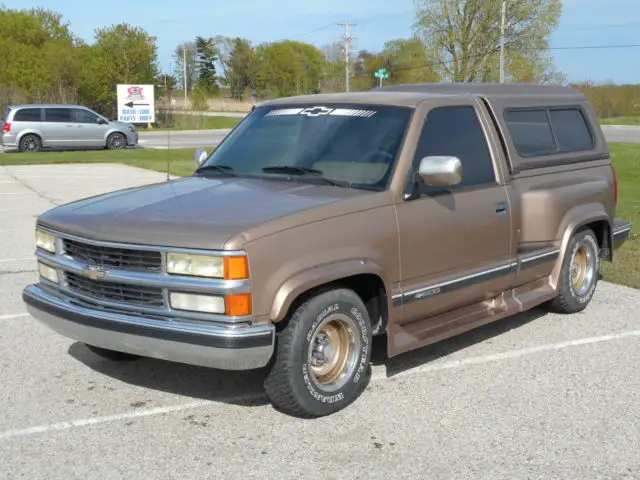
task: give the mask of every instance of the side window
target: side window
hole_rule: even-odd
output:
[[[584,116],[580,110],[575,107],[570,109],[558,109],[550,110],[549,114],[560,152],[567,152],[588,150],[594,147],[594,140],[589,129]]]
[[[418,143],[414,165],[416,171],[422,158],[429,156],[455,156],[460,159],[463,169],[463,180],[459,185],[443,190],[452,190],[468,187],[476,187],[497,184],[494,169],[489,148],[478,117],[473,106],[434,107],[429,113]],[[422,183],[422,192],[429,193],[444,191],[440,188],[428,186]]]
[[[68,123],[72,122],[71,109],[67,108],[45,108],[45,122],[61,122]]]
[[[94,113],[84,109],[73,109],[73,116],[72,120],[76,123],[91,124],[97,124],[98,116]]]
[[[14,116],[13,121],[16,122],[41,122],[41,110],[38,108],[24,108],[17,111]]]
[[[509,111],[505,112],[505,119],[507,126],[515,147],[519,155],[523,157],[527,157],[541,155],[548,155],[557,151],[555,140],[549,122],[546,109],[539,110],[523,110]]]
[[[584,116],[579,108],[559,108],[544,108],[506,111],[504,117],[515,147],[518,154],[523,157],[531,157],[562,153],[576,152],[593,149],[595,142]]]

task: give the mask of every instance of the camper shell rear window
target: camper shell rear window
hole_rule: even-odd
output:
[[[537,157],[556,154],[578,152],[592,150],[595,146],[595,137],[589,125],[581,107],[565,106],[558,107],[512,108],[504,111],[504,119],[515,148],[518,154],[524,158]]]

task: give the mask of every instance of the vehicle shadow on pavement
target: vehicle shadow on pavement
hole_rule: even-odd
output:
[[[375,339],[373,352],[372,365],[378,365],[384,363],[386,367],[386,377],[390,378],[402,372],[416,367],[423,366],[457,352],[499,336],[511,330],[516,329],[545,316],[549,313],[544,307],[538,307],[526,312],[502,319],[451,338],[398,356],[391,359],[387,358],[385,346],[387,339],[386,335]]]
[[[71,356],[96,372],[128,384],[150,389],[193,398],[241,406],[260,406],[269,404],[264,392],[263,383],[268,372],[266,368],[241,372],[225,371],[147,358],[141,358],[133,361],[119,362],[106,360],[94,354],[81,343],[73,343],[69,348],[68,352]]]
[[[73,343],[68,351],[71,356],[96,372],[128,384],[192,398],[247,407],[268,405],[269,401],[264,391],[263,384],[268,372],[268,368],[239,372],[219,370],[145,358],[127,362],[118,362],[106,360],[94,354],[81,343]],[[386,334],[375,338],[371,365],[386,368],[386,377],[390,378],[404,371],[427,364],[479,343],[484,342],[543,317],[548,313],[544,308],[537,308],[487,325],[438,343],[388,359],[386,355]]]

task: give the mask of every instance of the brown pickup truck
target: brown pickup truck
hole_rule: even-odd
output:
[[[607,145],[592,106],[579,91],[564,87],[527,85],[432,84],[377,88],[369,92],[304,96],[269,101],[252,111],[210,155],[198,151],[193,176],[83,199],[46,212],[37,219],[36,239],[40,281],[24,289],[23,298],[33,316],[60,334],[83,343],[100,356],[116,360],[144,356],[221,369],[241,370],[268,367],[265,389],[274,406],[287,414],[315,418],[343,409],[360,395],[369,380],[372,335],[387,335],[387,356],[393,357],[542,304],[557,312],[572,313],[585,309],[594,295],[601,261],[613,261],[614,250],[630,236],[631,224],[615,218],[619,188]]]

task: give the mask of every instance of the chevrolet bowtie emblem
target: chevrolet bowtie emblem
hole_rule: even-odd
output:
[[[82,274],[85,277],[94,280],[101,280],[107,277],[107,272],[103,269],[97,266],[89,265],[83,269]]]

